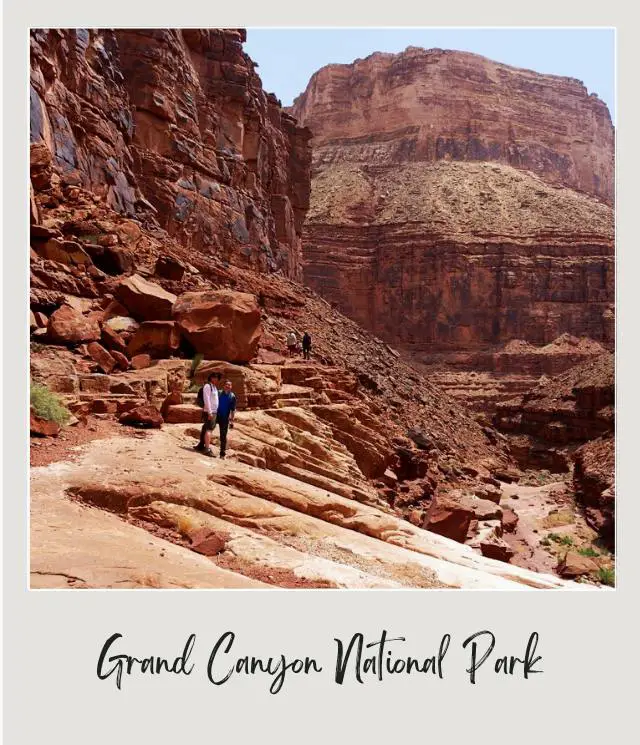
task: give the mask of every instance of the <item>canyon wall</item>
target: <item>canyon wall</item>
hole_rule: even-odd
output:
[[[419,353],[484,349],[517,338],[543,345],[565,333],[587,336],[609,345],[613,343],[614,259],[613,218],[613,130],[606,106],[577,81],[510,68],[471,54],[410,49],[399,55],[377,54],[349,65],[331,65],[317,72],[291,110],[313,133],[313,172],[311,206],[305,227],[305,281],[349,316],[384,338]]]
[[[403,162],[451,160],[500,162],[541,175],[545,180],[560,183],[612,202],[614,193],[613,128],[607,106],[578,80],[514,68],[471,53],[410,47],[400,54],[376,53],[347,65],[328,65],[313,75],[305,91],[295,100],[291,111],[314,132],[314,158],[317,166],[340,162],[392,165]]]
[[[63,185],[77,185],[92,191],[118,212],[129,217],[153,221],[186,246],[243,267],[261,271],[279,271],[298,280],[301,275],[301,230],[309,199],[310,133],[283,111],[274,95],[264,93],[253,62],[243,51],[244,30],[85,30],[49,30],[31,31],[31,143],[45,144],[52,158],[53,168]]]

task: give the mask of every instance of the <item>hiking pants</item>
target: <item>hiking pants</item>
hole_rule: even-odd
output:
[[[219,425],[220,433],[220,455],[224,456],[226,451],[227,437],[228,430],[229,426],[229,416],[225,417],[217,417],[216,423]]]

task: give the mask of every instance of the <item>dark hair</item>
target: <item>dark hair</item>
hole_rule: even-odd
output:
[[[208,375],[207,380],[207,381],[211,381],[212,378],[217,378],[219,381],[222,377],[222,373],[221,373],[217,371],[213,371]]]

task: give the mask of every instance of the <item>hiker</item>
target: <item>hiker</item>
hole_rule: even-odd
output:
[[[289,351],[289,356],[294,357],[297,352],[298,342],[297,336],[294,330],[291,330],[287,336],[286,341],[287,346]]]
[[[304,359],[310,359],[311,343],[311,337],[309,333],[305,330],[302,340],[302,347]]]
[[[227,434],[229,428],[233,428],[233,424],[236,407],[236,397],[232,390],[232,382],[228,380],[224,382],[224,388],[220,393],[218,399],[217,418],[217,422],[220,432],[220,458],[224,459],[226,450]]]
[[[202,418],[203,424],[201,430],[199,443],[195,446],[195,450],[199,451],[210,457],[215,457],[211,448],[211,435],[216,423],[216,419],[219,399],[216,384],[216,380],[218,384],[222,377],[221,372],[213,372],[208,375],[207,381],[198,393],[198,403],[203,407]]]

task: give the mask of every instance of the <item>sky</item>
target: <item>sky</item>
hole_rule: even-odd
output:
[[[499,62],[540,72],[572,77],[582,81],[590,93],[595,93],[606,103],[615,123],[615,33],[613,29],[579,28],[503,29],[421,28],[416,27],[392,29],[381,28],[271,29],[248,29],[245,50],[258,66],[258,71],[266,91],[275,93],[284,105],[290,105],[295,97],[305,89],[311,74],[329,63],[349,63],[377,51],[400,52],[408,46],[448,49],[478,53]]]

